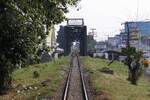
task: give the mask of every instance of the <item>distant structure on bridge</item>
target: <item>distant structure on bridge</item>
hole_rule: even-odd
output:
[[[69,54],[71,50],[71,46],[74,41],[78,41],[80,44],[80,55],[85,56],[87,52],[87,28],[84,24],[84,20],[81,18],[71,18],[73,19],[68,19],[67,21],[67,25],[65,26],[60,26],[60,30],[58,31],[57,42],[59,43],[59,47],[64,49],[64,53],[65,55],[69,55]]]

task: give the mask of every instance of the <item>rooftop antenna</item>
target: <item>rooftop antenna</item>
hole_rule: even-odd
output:
[[[80,11],[82,8],[80,4],[77,8],[77,11]]]
[[[140,20],[139,19],[139,0],[137,0],[137,8],[136,17],[136,21]]]

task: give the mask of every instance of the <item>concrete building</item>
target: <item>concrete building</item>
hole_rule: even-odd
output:
[[[129,30],[129,37],[131,46],[137,47],[136,48],[136,49],[145,51],[149,52],[150,50],[150,21],[138,21],[134,22],[126,22],[124,28],[125,26],[125,33],[127,34]]]
[[[46,40],[46,45],[51,48],[54,48],[56,44],[55,31],[55,30],[54,26],[51,26],[48,30],[49,33],[48,34]]]
[[[120,46],[118,47],[122,48],[126,47],[127,41],[127,35],[124,31],[124,29],[120,34]]]
[[[120,35],[116,35],[115,37],[108,37],[108,49],[113,50],[117,50],[118,49],[121,42],[121,40]]]
[[[129,31],[131,39],[135,39],[136,37],[132,37],[135,33],[137,37],[137,39],[140,35],[140,37],[145,39],[146,38],[150,38],[150,21],[139,21],[135,22],[126,22],[125,25],[125,32],[127,33],[129,27]],[[128,23],[128,28],[127,26]]]

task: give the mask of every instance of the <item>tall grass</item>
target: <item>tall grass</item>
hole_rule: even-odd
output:
[[[94,59],[89,57],[85,57],[84,60],[85,66],[88,71],[92,73],[90,73],[90,78],[92,83],[92,87],[96,90],[96,92],[104,91],[109,92],[112,98],[112,100],[150,100],[150,84],[146,79],[144,76],[144,75],[139,79],[138,84],[137,86],[130,84],[127,80],[128,75],[128,71],[127,66],[126,67],[123,63],[119,62],[116,61],[109,66],[107,66],[108,62],[109,62],[108,60],[100,59]],[[99,70],[104,67],[108,67],[114,71],[114,74],[112,75],[103,73],[99,71]]]
[[[54,60],[48,63],[40,64],[33,65],[28,67],[17,70],[13,72],[13,85],[17,85],[19,84],[27,86],[32,85],[34,85],[38,87],[38,90],[34,91],[26,92],[18,94],[14,93],[11,94],[16,95],[12,97],[18,100],[23,99],[23,100],[30,99],[32,100],[37,98],[40,95],[38,94],[43,95],[51,97],[56,91],[58,88],[61,82],[64,78],[64,74],[62,73],[67,73],[69,61],[68,57],[63,57],[63,58],[56,60]],[[48,80],[49,79],[50,81],[50,85],[45,87],[42,87],[41,84],[42,81]],[[38,73],[39,75],[39,77],[35,78],[34,76],[34,72]],[[10,97],[11,99],[11,95],[10,93]]]

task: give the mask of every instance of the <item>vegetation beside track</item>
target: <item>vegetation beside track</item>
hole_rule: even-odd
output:
[[[100,71],[103,67],[108,67],[107,65],[108,64],[108,60],[101,59],[95,58],[85,57],[84,59],[83,57],[84,63],[84,65],[87,70],[90,74],[89,76],[90,78],[90,82],[94,91],[96,92],[96,96],[104,98],[104,93],[108,95],[105,95],[106,96],[110,96],[108,97],[112,99],[110,100],[149,100],[150,96],[150,89],[149,84],[150,84],[144,76],[144,75],[141,76],[139,80],[137,85],[135,85],[129,84],[131,83],[127,81],[128,73],[128,68],[123,63],[115,61],[114,63],[110,65],[109,68],[113,70],[114,72],[114,74],[107,74]]]
[[[1,98],[5,100],[10,100],[13,98],[16,100],[24,100],[28,99],[30,100],[34,100],[41,97],[45,96],[47,97],[51,97],[56,92],[58,88],[65,76],[66,71],[68,70],[68,66],[69,62],[68,57],[63,57],[63,58],[56,60],[54,60],[48,63],[40,64],[33,65],[25,68],[23,68],[19,70],[14,71],[13,76],[13,87],[17,89],[12,89],[12,90],[8,92],[8,94],[1,96],[0,97]],[[31,89],[24,90],[23,86],[24,87],[33,87],[31,88],[37,87],[37,89],[35,90],[33,89],[29,90]],[[36,78],[34,76],[34,72],[36,72],[38,74]],[[19,93],[16,92],[19,90]]]

